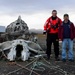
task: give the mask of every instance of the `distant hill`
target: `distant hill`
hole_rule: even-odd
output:
[[[41,29],[30,29],[29,32],[32,33],[32,32],[35,33],[42,34],[43,32],[43,30]]]

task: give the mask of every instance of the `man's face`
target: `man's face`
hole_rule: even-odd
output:
[[[65,15],[64,20],[69,20],[69,18],[70,17],[66,16]]]
[[[57,16],[57,12],[52,12],[52,16],[55,17]]]

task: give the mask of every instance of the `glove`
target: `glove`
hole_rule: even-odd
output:
[[[47,32],[43,32],[44,36],[46,33]]]

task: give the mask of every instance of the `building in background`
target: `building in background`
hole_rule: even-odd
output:
[[[6,26],[0,26],[0,33],[4,33],[6,28],[4,27]]]

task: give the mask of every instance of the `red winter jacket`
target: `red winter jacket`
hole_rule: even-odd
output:
[[[52,16],[48,18],[44,25],[44,32],[47,32],[48,30],[48,33],[58,33],[58,28],[61,24],[62,23],[61,19],[57,17],[55,20],[52,20]],[[54,27],[57,23],[58,25],[59,26],[55,29],[54,30],[51,26],[53,25]]]
[[[74,25],[71,21],[70,30],[71,31],[70,36],[70,37],[72,41],[75,37],[75,30]],[[63,40],[64,39],[63,36],[64,29],[63,28],[63,22],[62,24],[59,28],[59,30],[58,35],[59,39]]]

